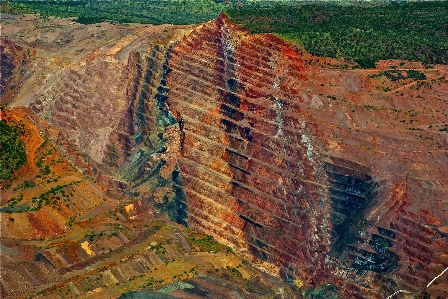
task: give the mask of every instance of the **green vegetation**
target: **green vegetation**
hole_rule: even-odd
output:
[[[8,200],[8,206],[4,207],[5,208],[0,208],[0,212],[10,213],[19,212],[25,212],[27,208],[27,206],[25,205],[16,205],[19,203],[24,200],[23,194],[21,194]]]
[[[75,222],[76,218],[76,216],[72,216],[74,217],[71,217],[66,220],[66,224],[68,227],[72,227],[74,222]]]
[[[25,146],[21,138],[24,133],[23,125],[19,124],[7,124],[5,120],[0,120],[0,181],[6,181],[11,180],[14,172],[27,163],[25,150]]]
[[[33,181],[25,180],[24,183],[18,185],[12,190],[14,191],[26,189],[33,188],[35,186],[35,182]]]
[[[32,204],[27,203],[16,205],[23,200],[23,195],[13,198],[9,201],[7,206],[0,208],[0,212],[11,213],[15,213],[32,212],[40,210],[44,204],[50,206],[50,204],[53,208],[57,208],[59,201],[63,200],[66,201],[70,201],[69,196],[65,189],[66,187],[78,184],[83,181],[77,181],[64,185],[58,185],[49,189],[38,196],[32,198]]]
[[[429,299],[431,298],[430,294],[424,291],[423,293],[422,291],[422,293],[415,296],[413,297],[416,299]]]
[[[250,4],[246,3],[243,7],[232,7],[227,9],[226,13],[232,21],[237,23],[254,33],[276,33],[281,37],[298,43],[311,53],[320,56],[341,58],[358,63],[362,67],[373,67],[376,61],[384,59],[403,59],[420,61],[427,64],[441,63],[448,64],[448,2],[434,2],[389,4],[377,5],[356,5],[346,6],[336,5],[296,4],[290,3],[268,5],[259,3]],[[415,75],[408,73],[408,77]]]
[[[91,233],[89,233],[85,235],[85,238],[90,239],[88,240],[92,242],[93,241],[95,237],[95,233],[93,232]]]
[[[51,147],[46,151],[41,153],[40,157],[38,158],[36,162],[36,166],[42,170],[44,170],[44,173],[48,172],[50,170],[46,168],[49,167],[47,166],[44,168],[46,169],[43,169],[43,162],[46,157],[54,153],[55,153],[55,149]],[[47,139],[45,137],[45,140],[39,148],[38,150],[45,147],[49,144]]]
[[[5,12],[20,13],[36,13],[42,16],[71,17],[84,24],[96,23],[106,21],[128,23],[161,24],[192,24],[204,22],[216,17],[223,9],[231,20],[254,33],[275,33],[281,38],[295,42],[312,54],[345,59],[357,63],[362,67],[374,67],[376,61],[384,59],[401,59],[421,61],[426,64],[448,63],[448,2],[442,1],[414,3],[348,5],[347,1],[340,5],[327,3],[313,4],[308,2],[296,1],[277,2],[273,1],[223,1],[201,0],[196,1],[182,0],[132,0],[118,1],[86,0],[73,1],[51,0],[44,1],[30,0],[11,0],[2,4],[1,10]]]
[[[154,250],[160,249],[164,251],[165,251],[165,248],[160,244],[156,244],[158,245],[151,246],[150,249],[151,251]]]
[[[210,0],[199,0],[195,1],[181,0],[154,0],[150,1],[140,0],[114,1],[91,0],[69,1],[54,0],[42,1],[35,1],[8,1],[3,7],[3,11],[18,13],[37,13],[44,17],[52,16],[64,18],[71,17],[77,18],[77,21],[83,24],[88,24],[97,23],[105,21],[114,21],[124,23],[167,24],[191,24],[200,23],[215,18],[223,8],[223,5]]]
[[[339,299],[341,298],[336,294],[338,287],[334,285],[329,284],[325,284],[320,287],[315,287],[307,289],[304,293],[304,297],[307,298],[322,298],[335,299]]]
[[[205,252],[217,252],[223,249],[226,249],[226,247],[217,242],[212,236],[207,236],[203,238],[201,238],[189,237],[188,240],[191,244],[195,246],[198,251]]]
[[[229,253],[234,254],[234,252],[232,248],[228,246],[226,248],[226,252]]]

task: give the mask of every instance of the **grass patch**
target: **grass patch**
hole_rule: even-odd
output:
[[[397,81],[406,79],[410,78],[416,81],[422,80],[426,80],[426,75],[423,73],[419,71],[413,70],[386,70],[376,74],[367,76],[370,78],[378,78],[383,76],[390,80],[394,82]]]
[[[197,251],[204,252],[217,252],[221,250],[226,250],[225,246],[219,243],[211,236],[206,236],[202,238],[197,238],[193,236],[188,238],[188,241],[194,246]]]
[[[68,194],[65,189],[67,186],[77,185],[83,181],[76,181],[71,183],[63,185],[59,185],[52,188],[42,193],[38,196],[32,198],[31,203],[25,203],[20,205],[16,205],[23,200],[23,195],[21,195],[17,198],[13,198],[9,201],[7,206],[0,208],[0,212],[12,213],[34,212],[41,209],[44,205],[51,206],[56,209],[60,203],[64,200],[70,200]]]

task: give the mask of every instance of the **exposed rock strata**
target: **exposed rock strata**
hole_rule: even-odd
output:
[[[182,190],[175,186],[178,177],[177,160],[180,144],[179,126],[176,119],[167,110],[164,101],[166,52],[169,48],[169,42],[187,30],[189,26],[150,26],[140,25],[132,26],[103,23],[86,26],[69,21],[50,18],[47,22],[28,15],[17,28],[12,20],[7,20],[4,28],[5,36],[16,42],[19,46],[5,39],[3,44],[9,49],[20,49],[23,53],[33,52],[27,71],[31,75],[23,79],[19,93],[12,99],[12,106],[25,105],[59,131],[50,134],[61,149],[71,157],[78,167],[111,191],[119,190],[154,201],[176,221],[185,223],[185,207]],[[11,56],[2,55],[5,61]],[[4,96],[1,101],[7,102],[8,98]],[[34,33],[25,39],[30,31]]]
[[[7,103],[12,100],[21,86],[21,82],[26,79],[26,68],[28,64],[30,56],[32,56],[34,52],[24,48],[7,39],[2,38],[0,41],[0,96],[2,103]]]
[[[90,51],[87,58],[65,66],[48,78],[32,77],[14,103],[27,105],[61,130],[59,142],[77,159],[77,164],[100,182],[104,178],[110,186],[151,201],[177,221],[211,235],[231,246],[261,268],[317,292],[325,283],[337,286],[325,288],[325,292],[337,293],[343,298],[381,298],[401,289],[419,291],[447,265],[447,138],[448,85],[445,66],[423,69],[411,67],[427,76],[424,80],[410,78],[408,67],[382,68],[367,70],[351,69],[350,63],[310,56],[272,35],[252,35],[242,31],[221,15],[218,19],[201,25],[179,39],[174,33],[161,40],[129,36]],[[443,279],[436,282],[432,291],[441,295]],[[389,78],[398,72],[402,75],[400,81]]]
[[[448,223],[445,206],[447,201],[446,134],[428,130],[430,123],[448,119],[435,108],[440,105],[447,108],[446,77],[442,70],[423,71],[429,77],[436,72],[438,83],[408,81],[407,85],[393,86],[398,92],[379,91],[375,75],[379,70],[339,70],[321,67],[320,60],[301,53],[272,35],[249,35],[230,24],[222,14],[217,20],[206,23],[178,41],[170,52],[168,83],[168,104],[182,125],[182,156],[179,163],[189,210],[189,223],[193,229],[209,233],[235,248],[261,267],[288,280],[301,279],[308,288],[331,282],[339,287],[338,293],[345,298],[380,298],[402,288],[412,291],[422,288],[442,268],[446,267],[447,239],[443,229]],[[415,95],[424,95],[426,104],[416,103]],[[419,135],[414,133],[413,128],[423,132]],[[419,85],[418,93],[412,90]]]

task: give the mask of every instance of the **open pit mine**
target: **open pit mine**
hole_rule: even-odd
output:
[[[47,247],[31,250],[37,272],[18,268],[24,253],[13,262],[2,263],[1,289],[6,298],[33,296],[60,298],[82,296],[111,296],[92,275],[75,278],[75,272],[90,273],[88,268],[111,261],[115,248],[121,248],[115,268],[98,270],[104,285],[113,286],[148,271],[145,263],[162,264],[153,250],[150,256],[140,253],[125,263],[122,254],[128,250],[140,252],[135,248],[163,228],[174,241],[165,250],[175,258],[191,251],[182,229],[160,225],[144,233],[121,230],[112,239],[93,246],[92,237],[80,238],[90,227],[103,225],[94,216],[122,203],[134,202],[132,208],[114,210],[118,221],[131,221],[137,212],[139,221],[166,217],[196,232],[209,235],[261,271],[280,278],[291,292],[273,293],[271,298],[384,298],[403,289],[414,296],[424,290],[435,297],[448,298],[447,277],[443,275],[427,288],[427,284],[448,266],[448,81],[446,64],[429,67],[410,61],[379,61],[375,69],[362,69],[347,61],[313,56],[271,34],[251,34],[241,29],[222,14],[216,19],[197,26],[155,26],[111,24],[81,25],[62,19],[50,19],[44,27],[42,20],[29,16],[20,21],[13,18],[3,20],[2,59],[2,101],[10,107],[25,106],[46,124],[44,132],[62,155],[71,161],[75,169],[99,186],[89,186],[95,196],[82,195],[86,206],[65,215],[79,215],[72,228],[55,222],[56,231],[47,234],[28,220],[29,232],[6,227],[10,214],[2,218],[2,255],[21,255],[11,249],[15,242],[29,242],[24,251],[43,238],[50,240]],[[69,246],[57,238],[72,235]],[[79,283],[83,278],[95,287],[87,288]],[[44,281],[32,273],[46,272]],[[65,274],[66,283],[59,281],[58,274]],[[52,212],[47,208],[31,214]],[[21,291],[17,284],[29,286]],[[51,285],[45,294],[43,285]]]

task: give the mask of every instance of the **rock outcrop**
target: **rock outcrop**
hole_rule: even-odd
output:
[[[307,288],[319,287],[323,284],[335,284],[343,298],[382,298],[400,288],[412,291],[422,288],[447,265],[446,204],[447,200],[446,135],[440,128],[446,118],[447,100],[447,79],[443,69],[415,70],[425,74],[427,79],[418,81],[404,75],[400,86],[393,80],[387,80],[387,70],[343,70],[343,62],[325,60],[302,53],[283,41],[271,35],[251,35],[243,32],[221,15],[218,19],[202,25],[176,43],[170,51],[167,102],[171,111],[182,125],[182,156],[179,160],[182,181],[188,203],[189,223],[193,229],[208,233],[236,249],[262,268],[289,281],[301,280]],[[387,83],[394,90],[385,91]],[[393,72],[408,74],[404,69]]]
[[[87,25],[76,24],[66,19],[51,19],[47,21],[31,16],[22,19],[19,27],[15,26],[16,20],[6,20],[4,31],[9,39],[4,39],[5,54],[17,49],[25,53],[34,52],[28,64],[27,77],[23,78],[17,95],[9,97],[3,96],[2,102],[11,102],[11,106],[25,106],[59,130],[54,137],[56,143],[76,164],[85,173],[111,191],[120,191],[152,201],[175,220],[185,224],[186,215],[183,191],[177,187],[178,176],[177,161],[180,145],[179,126],[176,119],[169,113],[164,101],[166,52],[170,46],[170,42],[190,30],[190,26],[174,26],[170,25],[152,26],[141,25],[129,26],[120,24],[114,25],[107,23]],[[23,41],[23,33],[32,30],[33,34]],[[17,63],[10,67],[14,76],[18,71]],[[13,55],[2,55],[4,61],[12,61]]]
[[[138,34],[122,27],[127,37],[106,36],[103,46],[94,45],[73,62],[50,65],[52,76],[33,76],[27,80],[12,104],[27,106],[60,130],[59,143],[84,171],[109,187],[152,203],[175,220],[201,232],[209,234],[231,247],[258,267],[304,289],[306,294],[324,294],[346,298],[383,298],[398,290],[419,291],[448,265],[447,156],[448,83],[445,66],[424,68],[415,63],[392,61],[379,63],[376,69],[358,69],[346,61],[315,57],[272,35],[253,35],[243,31],[221,14],[217,19],[200,25],[193,29],[172,27],[153,29],[139,28]],[[444,277],[426,291],[443,296]],[[35,41],[48,51],[44,39]],[[88,30],[98,35],[98,30],[90,26]],[[82,34],[77,28],[72,35]]]
[[[21,82],[27,78],[26,69],[28,65],[29,59],[33,54],[33,51],[29,51],[9,40],[2,38],[0,41],[0,62],[1,66],[0,73],[0,96],[2,104],[10,102],[20,88]]]

